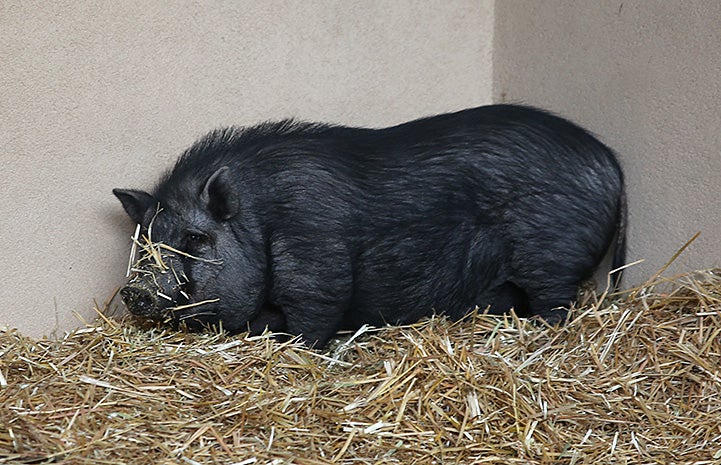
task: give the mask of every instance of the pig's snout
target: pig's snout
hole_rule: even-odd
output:
[[[144,288],[131,286],[126,286],[119,291],[125,304],[132,313],[139,316],[148,317],[152,317],[156,315],[158,310],[158,305],[157,296],[149,290]]]

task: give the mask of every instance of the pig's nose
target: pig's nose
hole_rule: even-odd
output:
[[[126,286],[120,292],[123,300],[128,308],[133,314],[141,316],[149,316],[155,311],[156,303],[156,298],[149,290],[141,288]]]

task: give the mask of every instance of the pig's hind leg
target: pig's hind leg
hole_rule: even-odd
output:
[[[575,300],[577,295],[579,282],[575,276],[563,275],[559,272],[545,277],[538,277],[531,281],[525,282],[523,288],[528,295],[529,309],[529,315],[543,319],[546,323],[552,326],[564,323],[567,317],[569,308]]]

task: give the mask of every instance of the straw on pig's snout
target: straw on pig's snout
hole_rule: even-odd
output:
[[[201,301],[188,304],[171,307],[166,310],[172,311],[176,311],[183,310],[199,306],[217,302],[221,300],[218,298],[213,299],[209,299]],[[189,315],[192,316],[198,316],[196,315]]]
[[[130,276],[131,272],[148,276],[152,279],[157,290],[156,295],[170,302],[176,303],[175,299],[162,292],[163,287],[158,281],[158,276],[163,276],[170,271],[180,294],[187,300],[192,299],[181,287],[189,281],[182,270],[178,274],[172,262],[166,259],[171,255],[163,253],[164,251],[190,259],[219,266],[224,262],[220,259],[208,259],[196,256],[161,242],[152,242],[152,225],[161,209],[158,209],[149,226],[147,235],[140,235],[141,226],[137,225],[132,239],[129,263],[126,277]],[[221,300],[216,298],[214,299],[207,299],[182,305],[176,305],[166,308],[170,313],[209,304]],[[213,315],[212,311],[203,313],[195,313],[183,316],[181,320],[203,315]],[[141,255],[136,259],[138,249],[142,251]],[[148,269],[148,267],[156,269]]]
[[[133,266],[137,252],[137,243],[141,228],[141,224],[137,224],[135,230],[134,234],[131,238],[131,249],[126,274],[126,278],[130,277]]]
[[[206,263],[217,264],[219,265],[223,263],[222,259],[208,259],[192,255],[186,252],[182,251],[163,243],[157,243],[158,247],[188,258]]]

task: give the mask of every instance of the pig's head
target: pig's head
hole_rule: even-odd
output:
[[[223,167],[205,176],[196,173],[184,176],[172,173],[159,185],[154,194],[138,190],[114,189],[114,193],[131,219],[141,226],[142,235],[136,242],[141,255],[127,284],[120,292],[130,312],[138,316],[184,324],[191,328],[222,323],[222,327],[230,331],[241,331],[258,313],[265,298],[265,255],[260,234],[249,209],[245,209],[239,192],[231,177],[229,168]]]

